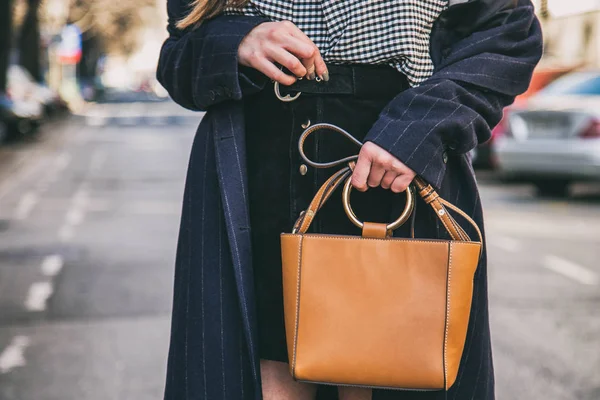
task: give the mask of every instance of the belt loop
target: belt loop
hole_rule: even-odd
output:
[[[356,74],[356,70],[353,68],[351,68],[352,78],[352,91],[353,95],[357,95],[358,94],[357,87]]]

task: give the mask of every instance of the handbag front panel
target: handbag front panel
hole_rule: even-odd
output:
[[[349,236],[309,235],[282,235],[284,292],[287,337],[292,373],[296,379],[316,382],[410,389],[437,390],[444,388],[447,298],[447,288],[450,242],[389,239],[374,239]]]
[[[462,357],[470,315],[473,292],[473,283],[474,275],[478,265],[481,247],[480,243],[471,242],[451,241],[450,246],[448,300],[446,351],[446,389],[450,388],[454,383],[458,374],[460,361]]]

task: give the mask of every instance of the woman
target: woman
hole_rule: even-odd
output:
[[[281,284],[278,234],[290,230],[293,222],[320,184],[334,171],[309,169],[303,164],[296,149],[298,136],[307,126],[319,122],[336,123],[364,142],[352,179],[353,186],[366,193],[352,198],[359,213],[372,220],[390,220],[398,203],[391,192],[403,192],[417,174],[433,185],[442,196],[463,209],[482,227],[482,212],[468,151],[490,138],[490,129],[501,119],[502,109],[527,88],[533,70],[541,55],[541,34],[530,0],[436,0],[356,1],[212,0],[168,0],[169,36],[161,51],[157,76],[176,102],[189,109],[207,111],[198,129],[192,149],[185,193],[176,265],[172,327],[165,399],[293,399],[336,398],[336,390],[292,381],[287,371],[281,300]],[[494,386],[488,315],[485,254],[476,273],[468,335],[457,380],[448,393],[374,390],[339,388],[340,399],[494,399]],[[320,161],[330,161],[359,151],[336,135],[322,135],[307,145],[309,156]],[[331,199],[320,214],[314,228],[322,232],[357,234],[342,212],[339,199]],[[447,237],[427,209],[420,206],[416,220],[416,237]]]

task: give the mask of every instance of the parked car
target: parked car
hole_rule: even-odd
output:
[[[536,69],[532,77],[528,90],[516,98],[512,106],[507,108],[503,118],[497,126],[492,129],[491,138],[486,142],[478,146],[472,153],[472,162],[474,167],[480,169],[490,169],[494,170],[498,168],[498,162],[495,150],[495,145],[497,138],[503,135],[506,128],[506,112],[513,108],[520,108],[525,107],[528,99],[552,82],[560,77],[573,70],[573,67],[565,67],[561,68],[540,68]]]
[[[7,91],[14,101],[23,102],[35,102],[41,105],[44,114],[50,116],[67,109],[66,104],[55,91],[35,81],[29,72],[21,66],[17,65],[12,65],[8,67],[7,80]]]
[[[600,71],[583,71],[569,74],[553,82],[529,100],[525,109],[513,109],[508,112],[505,134],[498,138],[496,145],[496,151],[500,168],[505,174],[534,183],[540,195],[563,196],[568,194],[570,184],[575,181],[586,180],[600,180]]]
[[[0,93],[0,133],[3,139],[10,138],[30,133],[34,130],[42,114],[40,105],[38,103],[14,101],[6,94]]]
[[[12,114],[10,111],[10,109],[6,103],[5,96],[0,96],[0,144],[4,142],[7,138],[9,134],[9,125]]]

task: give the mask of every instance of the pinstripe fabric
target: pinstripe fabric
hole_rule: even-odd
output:
[[[184,196],[175,271],[172,324],[165,394],[166,400],[261,400],[261,393],[256,343],[256,326],[246,184],[244,114],[241,99],[262,89],[269,81],[260,74],[238,68],[236,51],[243,37],[264,18],[242,16],[221,16],[206,22],[197,30],[179,31],[173,23],[185,14],[191,0],[168,0],[169,36],[161,51],[157,76],[176,102],[190,109],[209,110],[199,127],[192,147]],[[430,48],[436,69],[432,77],[418,86],[399,94],[383,111],[367,137],[390,151],[438,188],[441,196],[451,199],[483,228],[481,204],[467,151],[489,137],[490,127],[499,120],[502,108],[527,87],[533,68],[541,54],[541,34],[529,0],[471,0],[449,8],[433,26]],[[489,400],[495,398],[487,300],[487,270],[484,256],[475,275],[473,301],[465,350],[456,382],[446,397],[455,400]],[[418,210],[417,235],[448,237],[423,205]],[[374,399],[415,400],[444,399],[444,393],[418,393],[375,391]]]

